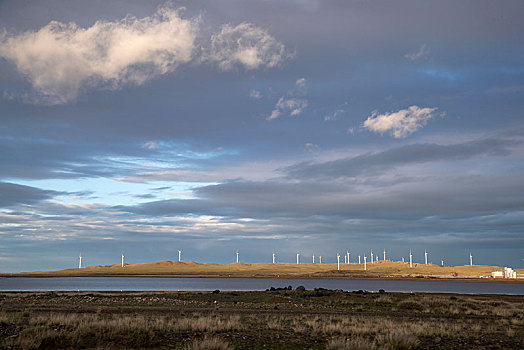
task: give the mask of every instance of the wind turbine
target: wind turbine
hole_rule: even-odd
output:
[[[314,265],[315,261],[315,256],[313,253],[312,258],[312,262]]]
[[[319,256],[319,264],[323,263],[322,262],[322,256]]]
[[[366,272],[367,268],[367,263],[366,262],[367,258],[364,254],[364,269]]]
[[[347,264],[347,256],[345,253],[344,258],[344,263]]]
[[[409,259],[410,263],[410,269],[412,266],[412,253],[410,249]]]
[[[350,262],[350,255],[349,251],[346,252],[347,256],[347,264],[351,263]]]
[[[178,250],[178,261],[181,262],[181,250]]]
[[[81,269],[82,267],[82,256],[80,252],[79,257],[79,267],[77,268]]]
[[[441,266],[444,266],[444,261],[445,260],[441,259]]]
[[[297,262],[295,263],[299,264],[299,253],[296,254]]]
[[[383,255],[383,259],[385,262],[386,258],[386,251],[384,248]]]
[[[472,255],[470,251],[470,257],[469,255],[470,259],[470,266],[472,266],[473,265],[472,260]]]
[[[122,252],[121,259],[121,266],[123,269],[124,265],[124,255]]]
[[[379,258],[377,254],[375,257],[375,261],[378,262],[379,260]]]
[[[428,254],[426,249],[425,251],[425,263],[427,266],[428,263],[428,259],[427,261]]]
[[[362,256],[358,255],[358,263],[361,264],[361,257]]]
[[[372,264],[374,260],[373,259],[373,252],[371,248],[371,262]]]
[[[274,265],[275,263],[275,254],[273,251],[272,256],[272,261]]]
[[[236,263],[239,263],[239,253],[237,249],[236,254]]]
[[[340,270],[340,256],[337,252],[337,270]]]

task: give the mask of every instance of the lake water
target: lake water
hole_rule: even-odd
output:
[[[407,292],[432,292],[478,294],[512,294],[524,295],[524,283],[476,282],[428,281],[424,280],[408,281],[382,280],[327,280],[273,279],[219,278],[166,278],[124,277],[64,277],[62,278],[0,278],[0,291],[155,291],[212,291],[217,289],[224,291],[243,291],[264,290],[271,287],[286,287],[290,285],[294,288],[301,285],[308,289],[321,288],[351,291],[360,290],[377,291],[382,288],[386,291]]]

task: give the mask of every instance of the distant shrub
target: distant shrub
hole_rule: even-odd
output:
[[[228,350],[233,348],[228,343],[217,337],[206,337],[203,339],[199,339],[194,341],[185,348],[188,350]]]
[[[359,336],[354,336],[350,338],[335,338],[328,342],[327,347],[328,350],[352,350],[377,349],[375,341],[371,341],[366,338]]]
[[[421,311],[425,308],[419,302],[408,300],[406,300],[399,303],[398,302],[398,307],[399,309],[410,310],[414,310]]]
[[[407,350],[416,348],[418,346],[419,342],[416,336],[406,331],[397,331],[392,333],[385,335],[380,334],[376,336],[375,341],[380,344],[382,348],[396,349],[401,350]]]
[[[388,305],[392,303],[393,301],[392,297],[391,297],[387,295],[382,295],[375,299],[375,303],[377,304],[381,304]]]

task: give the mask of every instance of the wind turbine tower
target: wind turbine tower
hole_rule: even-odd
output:
[[[123,269],[124,265],[124,255],[122,252],[121,259],[121,266]]]
[[[426,249],[425,251],[425,263],[427,266],[428,263],[428,259],[427,261],[428,254]]]
[[[366,272],[367,268],[367,263],[366,262],[367,258],[364,254],[364,269]]]
[[[272,256],[272,263],[275,264],[275,254],[273,251]]]
[[[299,264],[299,253],[296,254],[297,262],[295,263]]]
[[[322,262],[322,256],[319,256],[319,264],[323,263]]]
[[[345,253],[344,258],[344,263],[347,264],[347,256]]]
[[[80,252],[79,257],[79,269],[83,268],[82,267],[82,256]]]
[[[312,255],[312,262],[314,265],[315,261],[315,255]]]
[[[372,264],[374,260],[373,259],[373,252],[371,248],[371,255],[370,253],[371,257],[371,260],[370,258]]]
[[[178,250],[178,261],[181,262],[181,250]]]
[[[358,263],[361,264],[361,257],[359,254],[358,259]]]
[[[350,262],[350,255],[349,251],[346,252],[347,256],[347,264],[351,263]]]
[[[239,263],[239,253],[237,249],[236,254],[236,263]]]
[[[470,258],[470,266],[472,266],[473,265],[472,260],[472,256],[471,251],[469,256]]]
[[[444,265],[444,261],[445,260],[441,259],[441,264],[442,268]]]
[[[386,258],[386,251],[384,248],[383,255],[383,259],[385,262]]]
[[[410,267],[411,269],[412,266],[412,253],[410,249],[409,259]]]
[[[340,270],[340,256],[337,252],[337,270]]]

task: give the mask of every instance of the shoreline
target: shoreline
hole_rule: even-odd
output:
[[[189,294],[212,295],[216,294],[212,291],[183,291],[172,290],[150,291],[146,290],[142,291],[96,291],[79,291],[0,291],[0,295],[42,295],[69,296],[97,296],[95,295],[110,297],[144,295],[150,296],[153,295],[185,295]],[[370,291],[364,290],[362,294],[358,291],[348,291],[341,291],[344,293],[350,293],[368,295],[380,295],[385,294],[390,295],[399,295],[404,296],[409,295],[443,297],[465,297],[480,300],[485,300],[495,298],[509,300],[516,302],[520,302],[524,303],[524,294],[503,294],[491,293],[489,294],[475,293],[439,292],[414,292],[386,291],[382,293],[378,291]],[[253,294],[258,293],[271,293],[271,291],[253,290],[255,291],[221,291],[220,293],[227,295],[233,293]],[[311,292],[317,289],[329,292],[336,292],[340,290],[332,289],[314,288],[316,289],[307,289],[303,292]],[[297,293],[294,289],[288,292]],[[284,290],[279,292],[285,293],[288,291]]]
[[[411,281],[428,281],[461,282],[503,283],[524,283],[524,279],[512,279],[481,277],[448,277],[426,276],[415,277],[401,276],[388,277],[384,276],[367,276],[363,275],[353,276],[332,276],[288,275],[282,275],[278,276],[270,275],[217,275],[195,274],[114,274],[59,274],[24,273],[20,274],[0,274],[0,278],[71,278],[86,277],[90,278],[95,277],[108,278],[112,277],[119,278],[127,278],[131,277],[136,278],[200,278],[204,279],[208,278],[229,279],[260,279],[283,280],[370,280]]]

